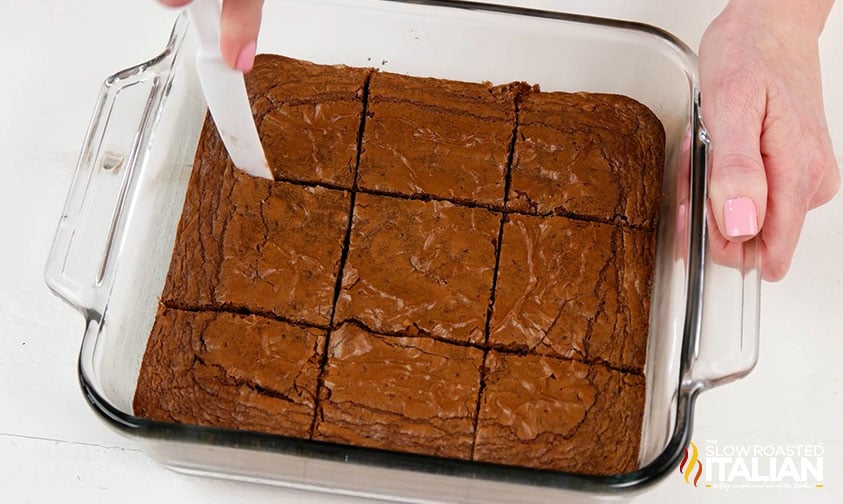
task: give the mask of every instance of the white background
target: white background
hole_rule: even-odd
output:
[[[110,431],[86,405],[76,382],[76,358],[82,334],[82,317],[49,293],[41,273],[101,81],[109,74],[157,54],[166,40],[175,14],[148,0],[1,0],[0,5],[0,502],[172,502],[258,502],[335,503],[360,501],[178,475],[161,468],[137,450],[132,441]],[[694,489],[685,484],[677,471],[634,502],[843,502],[843,435],[840,428],[843,411],[843,366],[839,365],[843,346],[843,200],[839,198],[809,216],[791,273],[784,282],[763,286],[761,358],[755,371],[745,380],[705,394],[697,404],[694,440],[701,446],[714,439],[720,444],[821,443],[824,449],[824,488],[795,491]],[[718,13],[725,1],[655,0],[648,1],[522,0],[521,4],[644,21],[665,28],[696,49],[705,26]],[[826,107],[839,164],[843,164],[843,7],[838,1],[821,42]]]

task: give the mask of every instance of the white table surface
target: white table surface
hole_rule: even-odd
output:
[[[87,406],[77,385],[76,360],[82,333],[82,317],[48,292],[41,273],[101,81],[109,74],[157,54],[169,32],[175,14],[148,0],[1,0],[0,5],[0,283],[0,502],[176,502],[256,502],[336,503],[361,501],[178,475],[160,467],[136,449],[132,441],[111,431]],[[824,488],[801,490],[720,490],[689,487],[676,473],[633,502],[804,502],[843,502],[843,393],[843,368],[840,364],[843,341],[843,197],[809,215],[791,273],[783,283],[763,285],[761,354],[758,366],[749,378],[703,395],[696,409],[694,441],[745,444],[821,443],[824,449]],[[639,20],[666,28],[695,48],[707,23],[715,16],[725,1],[657,0],[648,1],[524,0],[525,5]],[[838,2],[822,39],[823,79],[827,112],[839,163],[843,164],[843,9]]]

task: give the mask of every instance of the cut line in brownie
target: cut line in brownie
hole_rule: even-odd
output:
[[[645,361],[649,319],[649,304],[655,245],[651,232],[607,224],[579,221],[558,217],[538,217],[510,215],[505,225],[489,338],[489,346],[577,359],[588,362],[602,362],[613,368],[642,372]]]
[[[482,343],[485,339],[484,330],[494,266],[500,216],[484,209],[457,206],[447,202],[401,200],[357,193],[349,249],[335,314],[335,324],[354,319],[375,332],[391,334],[429,334],[438,338],[457,342]]]
[[[448,200],[502,208],[509,151],[515,123],[515,103],[521,83],[494,87],[488,84],[458,82],[440,79],[412,77],[388,73],[377,73],[372,76],[368,92],[367,118],[358,173],[358,183],[361,189],[387,192],[409,196],[426,195]]]
[[[157,315],[144,356],[134,399],[135,415],[162,421],[308,437],[314,411],[317,380],[326,333],[322,330],[297,326],[262,317],[222,313],[182,311],[161,306]]]
[[[347,67],[343,65],[321,65],[275,55],[257,55],[253,70],[245,76],[255,118],[268,163],[275,178],[333,185],[345,189],[352,189],[357,158],[358,138],[364,105],[365,89],[372,69]]]
[[[665,134],[661,122],[647,107],[626,96],[605,94],[550,92],[533,92],[522,98],[519,107],[519,123],[511,176],[511,188],[508,208],[535,214],[556,214],[581,216],[609,222],[617,220],[639,227],[654,228],[659,208],[665,156]]]
[[[535,355],[506,355],[491,350],[486,360],[486,371],[478,421],[473,459],[479,461],[597,475],[610,475],[627,473],[637,468],[644,406],[645,381],[643,376],[615,371],[598,364],[590,365],[574,361]]]
[[[214,130],[203,132],[197,168],[190,183],[161,302],[171,306],[214,309],[225,308],[270,314],[288,320],[327,327],[330,323],[335,288],[350,209],[350,193],[317,187],[307,187],[255,178],[234,169],[227,163],[206,161],[205,157],[221,154],[222,144]]]
[[[424,337],[400,338],[376,335],[352,324],[345,324],[330,335],[327,363],[322,375],[323,385],[321,389],[313,439],[400,451],[469,459],[474,435],[474,415],[479,392],[482,350],[450,344]]]

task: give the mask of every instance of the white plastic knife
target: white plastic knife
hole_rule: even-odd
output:
[[[196,59],[196,66],[207,104],[227,151],[236,167],[254,176],[272,179],[253,117],[242,72],[233,69],[226,65],[220,52],[220,26],[221,10],[219,0],[194,0],[187,8],[191,24],[196,31],[199,41],[199,48]]]

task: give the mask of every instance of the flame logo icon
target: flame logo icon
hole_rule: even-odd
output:
[[[680,464],[679,469],[684,476],[685,483],[691,484],[690,478],[693,473],[696,473],[693,479],[693,484],[696,488],[702,473],[702,465],[698,457],[699,453],[697,447],[693,441],[688,443],[691,449],[689,458],[689,450],[687,446],[684,450],[684,456]]]

